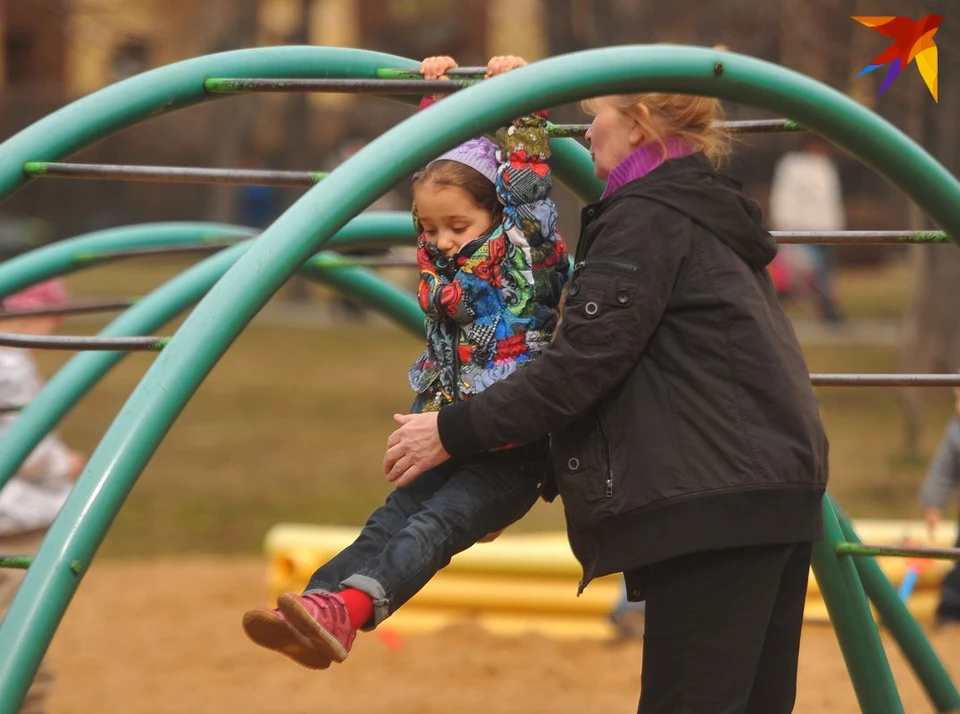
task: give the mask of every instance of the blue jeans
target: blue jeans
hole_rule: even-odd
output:
[[[322,591],[333,592],[354,587],[370,595],[374,603],[374,617],[363,629],[374,628],[414,595],[457,554],[487,535],[511,524],[526,514],[536,501],[549,464],[548,446],[544,443],[477,456],[465,461],[448,462],[423,474],[410,485],[393,491],[382,506],[373,512],[356,541],[315,572],[304,593]]]

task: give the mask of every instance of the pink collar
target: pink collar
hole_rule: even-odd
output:
[[[628,183],[645,176],[668,160],[684,157],[694,153],[692,148],[680,139],[673,137],[667,139],[665,147],[658,143],[652,143],[644,144],[638,147],[612,169],[608,177],[606,187],[601,198],[605,198]]]

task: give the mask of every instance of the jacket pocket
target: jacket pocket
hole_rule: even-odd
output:
[[[563,500],[568,521],[572,527],[586,527],[595,525],[605,515],[610,512],[617,493],[614,484],[608,443],[599,420],[595,414],[553,435],[551,441],[553,469],[559,493]]]
[[[637,283],[636,279],[625,276],[621,273],[613,273],[605,283],[597,284],[596,280],[582,287],[580,282],[575,280],[568,289],[567,301],[563,311],[563,322],[567,330],[566,335],[571,342],[583,346],[604,346],[610,343],[624,327],[621,318],[628,315],[627,311],[633,306]]]

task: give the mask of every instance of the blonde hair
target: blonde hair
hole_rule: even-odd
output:
[[[716,98],[682,94],[660,93],[639,94],[615,95],[586,100],[580,104],[587,113],[596,114],[599,103],[609,103],[629,118],[640,124],[651,142],[659,142],[665,155],[667,151],[666,143],[668,138],[676,138],[688,144],[696,151],[702,152],[717,169],[730,153],[732,141],[730,133],[717,124],[724,119],[724,112],[721,102]],[[641,107],[645,107],[649,113],[649,118],[645,117]]]

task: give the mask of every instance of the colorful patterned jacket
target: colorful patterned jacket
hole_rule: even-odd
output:
[[[423,230],[418,221],[419,302],[425,313],[427,348],[409,371],[410,385],[417,394],[412,411],[433,411],[477,393],[539,355],[550,340],[558,319],[558,302],[568,274],[567,248],[556,230],[556,208],[550,197],[552,182],[548,161],[550,154],[545,118],[537,114],[520,118],[497,133],[499,169],[495,188],[503,206],[503,221],[489,233],[464,246],[456,256],[448,259],[423,238]]]

